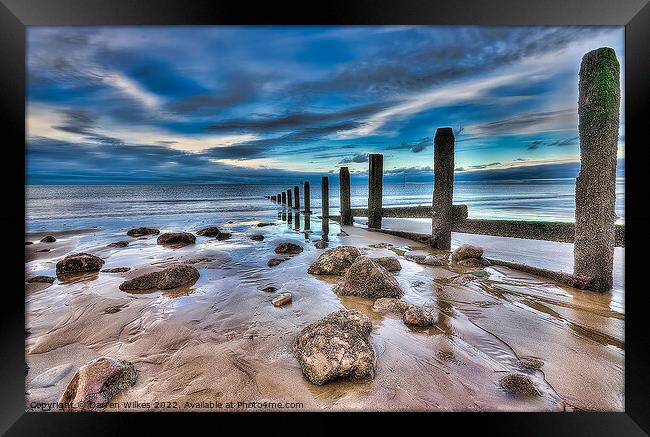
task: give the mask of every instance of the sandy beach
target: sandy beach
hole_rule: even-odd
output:
[[[438,321],[429,328],[407,327],[399,316],[373,311],[373,299],[335,295],[332,288],[341,277],[309,275],[306,269],[324,251],[313,246],[324,228],[317,216],[291,215],[291,223],[278,209],[277,214],[261,214],[253,220],[224,220],[212,223],[233,236],[224,241],[198,236],[195,244],[175,249],[156,245],[156,236],[133,238],[125,236],[128,228],[117,230],[88,229],[28,234],[25,239],[36,243],[26,247],[26,278],[38,275],[54,276],[55,263],[67,254],[82,251],[104,258],[104,268],[131,267],[124,273],[101,272],[57,280],[52,284],[26,284],[26,410],[41,410],[59,398],[76,370],[96,357],[109,356],[132,362],[137,372],[136,384],[118,394],[106,410],[201,410],[206,411],[269,410],[548,411],[599,410],[624,411],[624,313],[621,289],[610,293],[594,293],[568,288],[504,267],[471,268],[418,265],[403,254],[432,252],[431,248],[412,241],[367,230],[358,225],[342,227],[329,222],[329,248],[350,244],[370,256],[395,256],[403,268],[395,275],[407,302],[432,307]],[[342,308],[360,310],[372,320],[370,340],[376,355],[373,377],[362,380],[335,380],[318,387],[307,380],[292,353],[292,345],[302,327]],[[129,293],[117,288],[127,279],[177,263],[194,265],[201,275],[194,285],[161,292]],[[511,371],[527,373],[540,392],[540,396],[514,395],[500,387],[499,379]],[[499,237],[479,240],[487,255],[496,256],[505,248],[533,254],[538,241],[519,240],[516,248]],[[266,265],[277,243],[292,242],[305,248],[273,268]],[[480,270],[475,280],[465,285],[449,285],[445,279]],[[160,232],[180,231],[195,232],[206,222],[170,230],[152,221],[141,226],[160,226]],[[540,370],[521,369],[520,360],[533,357],[544,362]],[[274,307],[270,301],[285,291],[294,297],[289,305]],[[57,243],[39,243],[44,234],[56,237]],[[129,240],[127,247],[107,246],[117,240]],[[251,240],[252,234],[264,234],[264,241]],[[453,247],[466,241],[454,234]],[[261,221],[274,224],[258,228]],[[278,291],[262,291],[270,285]]]

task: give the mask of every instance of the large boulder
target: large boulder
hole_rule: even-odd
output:
[[[420,327],[427,327],[433,325],[435,321],[434,317],[430,309],[424,307],[413,305],[409,305],[404,312],[402,317],[405,324]]]
[[[383,267],[367,256],[361,256],[356,259],[352,265],[347,271],[342,281],[334,287],[334,291],[339,295],[350,295],[373,298],[391,297],[398,298],[403,295],[403,291],[394,277]]]
[[[127,235],[133,237],[140,237],[148,235],[153,235],[158,234],[160,233],[159,229],[146,227],[140,227],[132,229],[131,228],[128,232],[127,230]]]
[[[101,357],[86,364],[79,369],[68,384],[59,401],[64,411],[68,412],[75,411],[102,411],[113,397],[121,391],[134,385],[137,378],[137,374],[133,365],[129,362],[109,357]]]
[[[363,378],[372,374],[374,367],[375,353],[369,341],[369,336],[372,329],[372,325],[369,318],[359,311],[353,310],[341,310],[330,314],[322,319],[307,326],[300,332],[293,346],[293,352],[301,367],[304,375],[312,384],[321,385],[327,382],[339,378]]]
[[[481,247],[465,244],[459,247],[453,251],[452,256],[452,260],[456,261],[460,261],[469,258],[481,258],[483,255],[483,250]]]
[[[303,247],[297,244],[288,242],[284,242],[286,243],[281,243],[277,245],[275,249],[275,253],[282,254],[289,254],[293,255],[301,253],[303,251]]]
[[[92,272],[99,271],[104,264],[104,260],[94,255],[86,253],[78,253],[69,255],[56,263],[56,275],[83,272]]]
[[[119,285],[119,289],[123,291],[143,291],[156,289],[161,290],[171,289],[196,281],[200,275],[198,271],[195,267],[182,264],[178,264],[167,268],[163,270],[142,275],[126,281]]]
[[[373,262],[374,261],[389,271],[392,272],[400,271],[402,267],[399,261],[396,257],[388,256],[384,256],[386,257],[381,257],[373,258]]]
[[[221,233],[221,232],[218,227],[214,226],[208,226],[210,227],[203,228],[197,231],[197,235],[201,236],[212,237],[218,237]]]
[[[178,246],[183,246],[196,243],[196,238],[193,234],[186,232],[176,232],[172,233],[165,233],[160,235],[157,239],[157,244],[163,245]]]
[[[328,250],[319,256],[319,257],[308,269],[308,273],[320,275],[343,275],[347,269],[349,269],[355,259],[361,255],[359,249],[353,246],[340,246]]]

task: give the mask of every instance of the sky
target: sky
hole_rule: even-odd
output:
[[[615,27],[348,26],[145,26],[137,27],[28,27],[27,148],[27,182],[31,184],[86,183],[267,183],[337,174],[340,166],[348,166],[354,177],[367,175],[368,153],[383,153],[385,176],[409,180],[432,180],[433,138],[437,127],[452,127],[456,135],[455,160],[456,178],[552,178],[576,172],[580,152],[577,125],[578,70],[584,53],[603,46],[615,48],[624,75],[624,28]],[[624,118],[622,101],[618,161],[624,158]]]

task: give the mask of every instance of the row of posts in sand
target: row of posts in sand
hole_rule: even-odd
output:
[[[613,256],[615,241],[615,188],[620,100],[620,67],[613,48],[601,48],[588,53],[583,57],[580,72],[578,111],[580,142],[580,170],[576,183],[575,203],[574,275],[584,280],[585,288],[596,291],[611,290],[613,269]],[[453,221],[454,150],[455,138],[452,128],[445,127],[436,129],[434,140],[434,188],[432,202],[432,218],[431,247],[442,250],[450,250]],[[369,154],[368,193],[368,227],[378,229],[382,227],[383,154]],[[341,167],[339,175],[340,183],[340,225],[351,225],[353,221],[350,199],[350,173],[347,167]],[[293,191],[295,200],[292,206],[291,189],[270,198],[278,202],[300,210],[299,186],[294,186]],[[322,216],[326,221],[329,216],[329,204],[328,177],[322,177]],[[304,182],[305,213],[310,214],[309,182]]]

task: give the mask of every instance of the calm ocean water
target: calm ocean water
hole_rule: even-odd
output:
[[[193,225],[203,222],[216,222],[246,218],[256,219],[256,213],[275,211],[277,207],[262,196],[278,193],[289,188],[289,184],[268,185],[31,185],[26,187],[27,231],[74,229],[96,226],[109,229],[140,225]],[[574,221],[574,181],[528,181],[519,183],[455,182],[454,203],[469,205],[469,218]],[[383,206],[410,205],[430,205],[433,187],[431,183],[385,183],[383,190]],[[353,184],[351,190],[353,207],[365,207],[367,203],[367,184]],[[619,224],[624,222],[624,183],[622,179],[617,182],[616,212]],[[311,180],[311,208],[319,213],[321,202],[321,184]],[[338,185],[330,184],[330,209],[338,210]]]

